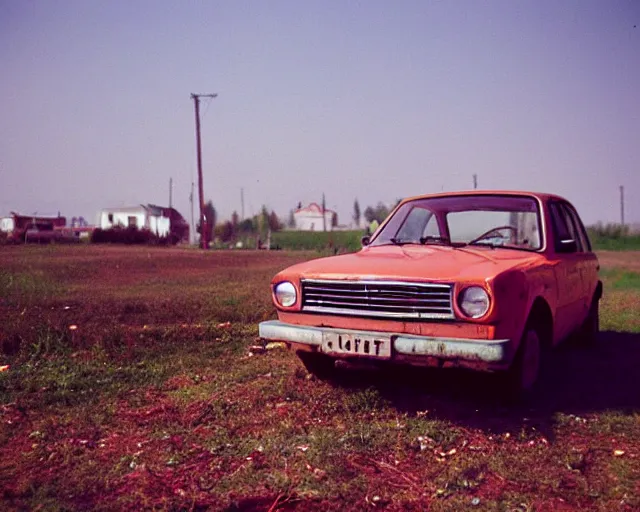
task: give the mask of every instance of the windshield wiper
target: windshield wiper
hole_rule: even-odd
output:
[[[451,244],[450,240],[446,237],[440,236],[426,236],[420,238],[420,243],[424,245],[425,244],[429,242],[433,242],[442,243],[446,245],[451,245]]]
[[[482,246],[489,247],[493,249],[501,247],[505,247],[504,246],[503,244],[495,244],[490,242],[480,241],[470,241],[472,242],[465,243],[461,245],[461,247],[474,246]]]
[[[407,239],[399,239],[394,237],[389,239],[394,245],[417,244],[422,243],[415,240]]]

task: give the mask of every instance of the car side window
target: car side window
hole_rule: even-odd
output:
[[[572,216],[568,207],[565,203],[559,205],[561,213],[564,219],[569,231],[570,239],[575,240],[578,252],[584,252],[584,246],[577,227]]]
[[[571,219],[575,227],[577,236],[583,251],[588,252],[592,251],[590,242],[583,223],[574,208],[567,204],[563,205]]]
[[[562,240],[567,240],[572,238],[565,216],[562,215],[560,207],[557,203],[549,203],[549,209],[554,232],[554,243],[557,252],[560,249]]]

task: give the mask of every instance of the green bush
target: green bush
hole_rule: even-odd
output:
[[[128,228],[116,227],[108,229],[102,229],[98,228],[93,231],[91,238],[91,243],[102,243],[137,244],[142,244],[165,245],[169,243],[168,237],[159,237],[146,229],[140,229],[133,226]]]

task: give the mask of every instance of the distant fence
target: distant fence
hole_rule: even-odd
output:
[[[355,252],[361,248],[361,238],[365,233],[361,230],[353,231],[331,231],[323,232],[315,231],[283,231],[271,233],[271,249],[298,250],[309,250],[343,252]]]

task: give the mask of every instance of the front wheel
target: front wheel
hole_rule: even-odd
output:
[[[506,391],[509,398],[520,400],[525,399],[531,396],[535,390],[540,380],[540,376],[542,372],[544,349],[540,336],[536,330],[531,327],[527,327],[522,339],[514,360],[506,375]]]

